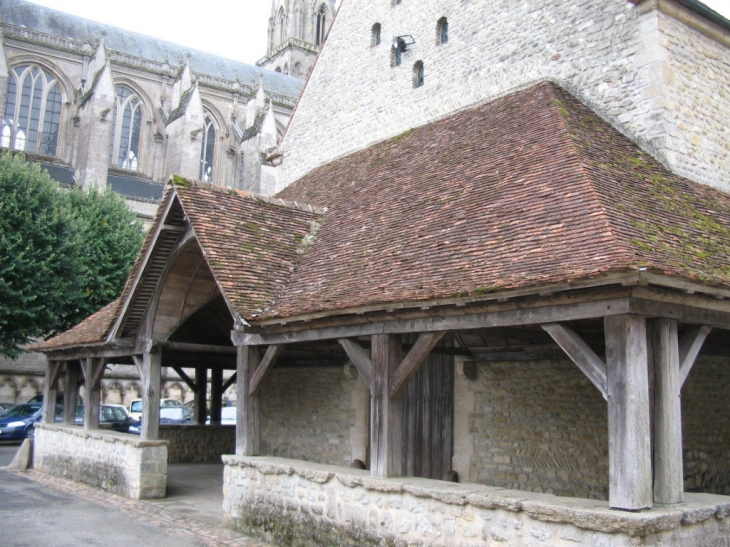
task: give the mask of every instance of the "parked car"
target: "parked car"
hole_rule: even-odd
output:
[[[42,403],[27,403],[14,406],[6,411],[4,415],[0,418],[0,440],[21,440],[25,438],[32,438],[34,435],[34,424],[42,419]]]
[[[136,399],[132,400],[128,410],[133,419],[140,420],[143,408],[143,399]],[[182,407],[182,403],[175,399],[169,398],[165,398],[160,401],[160,407]]]
[[[123,405],[119,404],[110,404],[106,406],[111,406],[117,408],[122,411],[127,418],[131,419],[131,421],[134,421],[134,419],[127,408]]]
[[[179,425],[192,423],[192,416],[187,412],[187,408],[182,406],[169,406],[160,408],[160,424],[169,425]],[[128,432],[134,434],[141,434],[142,423],[141,419],[132,423],[129,426]]]
[[[16,406],[14,404],[10,403],[0,403],[0,417],[8,410],[14,406]]]
[[[233,406],[229,406],[221,408],[221,425],[235,425],[237,420],[237,407]],[[208,418],[205,424],[210,424],[210,418]]]
[[[128,432],[130,425],[135,421],[115,405],[100,405],[99,418],[99,424],[109,428],[115,431],[124,432]],[[78,406],[76,414],[75,423],[78,425],[84,425],[84,406]]]

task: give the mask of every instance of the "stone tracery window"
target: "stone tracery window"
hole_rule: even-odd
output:
[[[56,79],[40,67],[33,65],[24,65],[15,68],[9,73],[7,99],[0,137],[0,146],[48,156],[55,156],[57,151],[62,101],[62,96]]]
[[[326,21],[326,9],[323,3],[319,9],[317,14],[316,38],[315,42],[318,46],[323,44],[325,37],[326,29],[325,31]]]
[[[112,132],[110,136],[110,153],[109,164],[118,168],[137,171],[139,164],[139,146],[142,121],[142,106],[137,96],[131,89],[121,85],[115,87],[116,95],[114,113],[112,121]]]
[[[204,124],[203,136],[201,146],[201,156],[200,180],[206,182],[212,182],[213,172],[213,167],[215,148],[215,128],[211,116],[206,112]]]

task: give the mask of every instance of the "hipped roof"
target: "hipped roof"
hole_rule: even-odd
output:
[[[312,313],[337,314],[363,307],[455,298],[597,278],[610,273],[643,270],[715,286],[730,287],[730,195],[675,175],[563,89],[551,83],[544,83],[418,128],[313,170],[272,200],[202,185],[168,188],[162,205],[177,196],[225,299],[244,319],[289,318]],[[104,328],[80,325],[77,332],[102,332]],[[100,312],[86,321],[109,321],[108,314]],[[143,265],[139,259],[129,280],[138,276]],[[47,349],[72,330],[43,344]],[[294,202],[326,207],[327,211],[299,205]],[[131,280],[121,300],[130,298]],[[165,221],[159,214],[154,225]]]

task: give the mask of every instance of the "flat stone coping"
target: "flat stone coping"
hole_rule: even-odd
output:
[[[259,457],[224,455],[222,459],[225,465],[254,468],[266,475],[298,475],[307,480],[321,484],[326,483],[333,479],[348,487],[362,487],[372,491],[387,493],[406,493],[421,498],[429,498],[450,505],[464,506],[468,505],[483,509],[499,509],[518,513],[523,512],[531,518],[539,521],[570,524],[583,529],[607,533],[623,533],[633,536],[668,531],[684,526],[698,524],[711,518],[724,519],[730,517],[730,496],[685,493],[685,503],[666,507],[658,506],[638,513],[611,509],[606,501],[566,497],[487,486],[474,483],[452,483],[438,480],[408,477],[383,478],[371,476],[369,471],[336,466],[318,464],[275,457]]]
[[[150,447],[169,446],[169,440],[143,440],[139,436],[135,435],[108,430],[86,430],[81,426],[66,424],[54,424],[36,423],[35,427],[41,429],[46,429],[52,431],[62,432],[71,435],[77,436],[85,439],[88,438],[96,439],[111,443],[121,443],[130,445],[139,448]]]

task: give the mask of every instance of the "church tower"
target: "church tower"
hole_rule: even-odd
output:
[[[306,78],[327,35],[335,14],[335,0],[272,0],[272,7],[269,21],[267,55],[257,62],[258,66],[279,72],[302,79]]]

